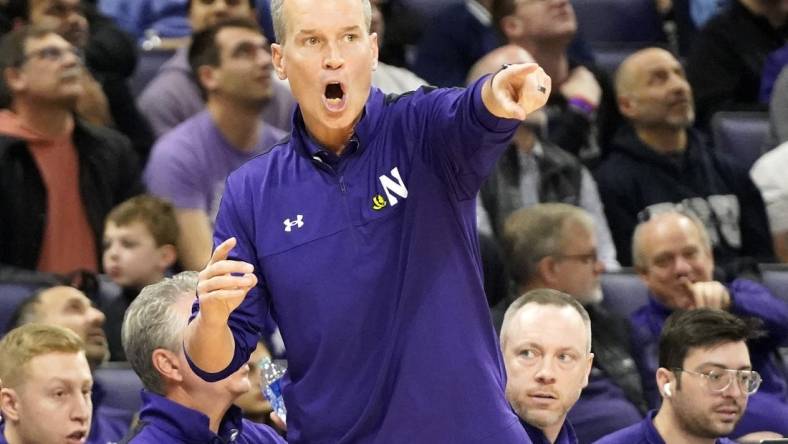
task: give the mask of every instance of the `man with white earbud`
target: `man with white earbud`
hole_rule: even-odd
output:
[[[595,444],[662,444],[667,443],[723,444],[735,442],[725,437],[731,433],[745,410],[749,396],[757,391],[761,381],[760,375],[752,369],[747,342],[760,336],[760,321],[753,318],[740,318],[725,311],[700,308],[693,310],[676,312],[668,318],[661,335],[659,345],[659,368],[656,372],[656,382],[662,398],[662,404],[658,411],[651,411],[643,421],[602,438]],[[766,438],[770,435],[752,438]]]

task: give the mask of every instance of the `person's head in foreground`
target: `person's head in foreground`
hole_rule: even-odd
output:
[[[359,120],[370,93],[372,71],[377,67],[378,49],[377,35],[370,32],[372,11],[368,0],[272,0],[271,5],[273,23],[278,43],[271,46],[274,68],[280,79],[287,79],[294,97],[298,103],[307,129],[318,142],[329,147],[342,146],[352,134],[355,123]]]
[[[539,429],[551,443],[555,440],[564,425],[567,413],[579,398],[582,390],[587,384],[592,365],[590,320],[587,312],[573,297],[558,291],[549,289],[531,290],[513,302],[506,311],[501,329],[501,345],[507,376],[506,397],[520,418],[528,424]]]
[[[83,342],[76,333],[61,327],[34,323],[15,328],[0,340],[0,378],[3,384],[0,390],[0,409],[3,419],[3,436],[9,444],[44,443],[49,444],[73,444],[85,442],[91,425],[92,409],[91,392],[93,381]]]
[[[654,420],[655,427],[666,442],[690,442],[700,439],[713,439],[726,436],[732,432],[747,406],[748,396],[756,392],[761,382],[761,376],[753,370],[746,341],[759,336],[760,322],[754,319],[743,319],[724,311],[709,309],[697,309],[685,311],[678,311],[670,316],[664,326],[659,343],[659,367],[656,378],[662,399],[662,405]]]

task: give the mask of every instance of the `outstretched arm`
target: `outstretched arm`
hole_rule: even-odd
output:
[[[257,283],[252,264],[227,259],[230,252],[236,244],[236,238],[230,238],[219,245],[214,251],[208,264],[199,274],[199,281],[197,289],[197,296],[199,300],[199,312],[187,328],[184,340],[187,355],[198,368],[209,373],[217,373],[227,368],[233,358],[235,349],[235,340],[228,324],[229,316],[242,302],[247,294]]]

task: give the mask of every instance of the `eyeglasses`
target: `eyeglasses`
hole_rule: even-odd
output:
[[[33,58],[54,62],[59,62],[68,54],[72,54],[81,64],[84,60],[84,54],[81,50],[73,46],[66,47],[48,46],[29,53],[24,55],[22,64]]]
[[[679,368],[674,368],[673,372],[682,372],[701,377],[705,382],[707,388],[711,391],[716,393],[723,392],[729,388],[735,378],[738,383],[741,390],[749,395],[756,393],[762,381],[761,377],[757,371],[749,370],[721,369],[714,369],[704,372],[696,372]]]
[[[593,252],[582,254],[556,254],[552,256],[558,259],[565,260],[575,260],[584,264],[596,264],[598,260],[598,254],[596,250],[592,251]]]

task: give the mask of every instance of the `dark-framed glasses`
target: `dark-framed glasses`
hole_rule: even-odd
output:
[[[682,372],[701,377],[709,390],[716,393],[723,392],[729,388],[735,379],[741,390],[749,395],[756,393],[762,381],[760,374],[756,371],[752,370],[745,370],[725,369],[717,368],[702,372],[698,372],[687,370],[680,368],[674,368],[673,372]]]

